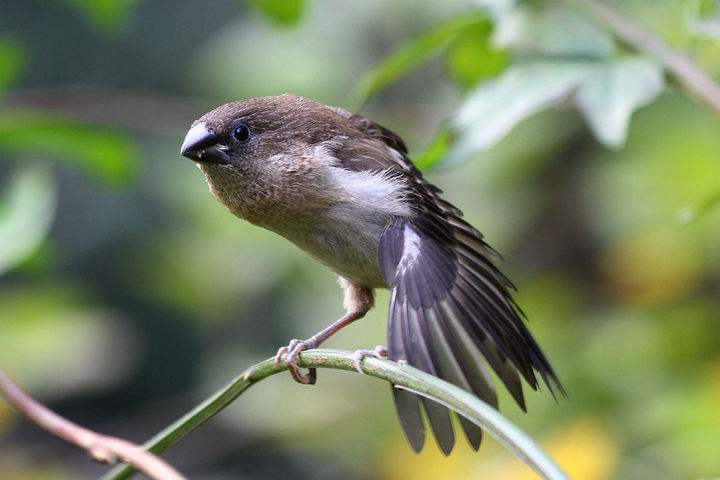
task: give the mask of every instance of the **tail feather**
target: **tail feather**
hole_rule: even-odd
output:
[[[417,453],[421,451],[424,445],[425,435],[425,429],[421,413],[419,396],[408,391],[399,389],[393,386],[391,388],[396,411],[400,420],[401,426],[407,440],[413,450]]]
[[[441,374],[436,367],[439,363],[436,353],[432,350],[430,337],[427,330],[427,320],[422,309],[413,309],[406,302],[404,311],[406,328],[404,332],[404,341],[410,348],[406,348],[408,355],[408,361],[413,365],[426,372],[437,376]],[[422,403],[436,440],[442,452],[447,455],[453,450],[455,440],[450,414],[448,409],[426,398],[422,398]]]

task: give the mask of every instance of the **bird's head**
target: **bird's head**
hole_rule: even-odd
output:
[[[200,164],[217,164],[246,169],[254,163],[263,162],[275,155],[293,156],[300,155],[310,147],[343,133],[344,119],[333,109],[314,101],[292,95],[269,96],[224,104],[207,113],[193,123],[186,136],[181,148],[182,155]]]
[[[323,173],[335,159],[325,155],[327,142],[340,137],[349,137],[360,134],[339,110],[299,96],[282,95],[254,98],[222,105],[204,115],[192,124],[181,147],[181,154],[197,163],[204,174],[212,194],[236,215],[261,225],[266,226],[289,219],[296,223],[299,214],[311,214],[326,207],[332,200],[331,192],[337,186]]]

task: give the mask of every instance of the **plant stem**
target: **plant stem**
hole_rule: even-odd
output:
[[[638,51],[648,54],[658,59],[672,75],[678,83],[694,97],[706,105],[716,113],[720,114],[720,86],[688,56],[673,49],[660,37],[624,16],[614,8],[600,0],[562,0],[566,3],[573,4],[586,9],[596,18],[605,23],[615,36]]]
[[[41,427],[60,438],[85,450],[92,459],[100,463],[116,463],[121,460],[127,462],[146,475],[151,479],[158,480],[187,480],[157,456],[136,445],[121,439],[99,434],[78,425],[58,415],[42,405],[28,395],[14,383],[7,375],[0,371],[0,396],[4,397],[10,405]]]
[[[549,480],[568,480],[567,476],[551,458],[529,437],[492,407],[471,394],[436,377],[427,374],[410,366],[369,357],[363,360],[362,369],[368,375],[388,381],[397,388],[403,388],[436,401],[464,416],[493,436],[505,447],[532,468],[543,478]],[[286,370],[284,365],[275,366],[272,358],[251,367],[237,377],[233,381],[145,443],[144,447],[155,453],[160,453],[222,410],[252,385],[272,375]],[[307,368],[329,368],[356,372],[352,352],[322,349],[305,351],[300,356],[300,366]],[[131,466],[119,466],[107,473],[101,480],[118,480],[130,478],[134,471]]]

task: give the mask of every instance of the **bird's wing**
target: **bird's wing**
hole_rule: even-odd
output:
[[[392,132],[357,115],[350,115],[350,120],[366,134],[366,141],[348,143],[334,151],[345,168],[356,170],[379,170],[391,168],[400,173],[412,193],[413,216],[399,219],[382,234],[379,246],[379,267],[385,281],[392,288],[388,326],[388,350],[391,361],[405,361],[415,367],[449,381],[475,394],[497,408],[497,398],[487,366],[494,370],[523,411],[525,407],[520,376],[534,389],[538,388],[537,371],[553,394],[564,391],[551,366],[523,322],[522,314],[509,293],[515,288],[492,262],[495,252],[483,241],[481,233],[462,219],[460,211],[440,197],[441,191],[426,180],[407,157],[404,142]],[[447,455],[454,446],[454,437],[448,409],[404,390],[393,389],[394,399],[404,432],[413,448],[419,452],[424,442],[425,432],[419,408],[422,404],[441,450]],[[461,424],[472,447],[478,449],[482,433],[475,425],[461,418]],[[368,144],[377,151],[371,152]]]

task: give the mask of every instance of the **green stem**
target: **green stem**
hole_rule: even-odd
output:
[[[388,381],[397,387],[406,389],[443,404],[478,425],[494,437],[506,448],[532,468],[543,478],[549,480],[568,480],[567,476],[553,460],[527,435],[492,407],[471,394],[449,383],[407,365],[369,357],[362,362],[363,371],[368,375]],[[222,410],[252,385],[272,375],[287,370],[283,364],[275,368],[273,359],[268,359],[249,368],[225,387],[149,440],[143,447],[158,455]],[[321,349],[303,352],[300,357],[300,366],[307,368],[329,368],[355,372],[352,352]],[[130,478],[135,471],[131,466],[119,466],[108,472],[101,480],[118,480]]]

